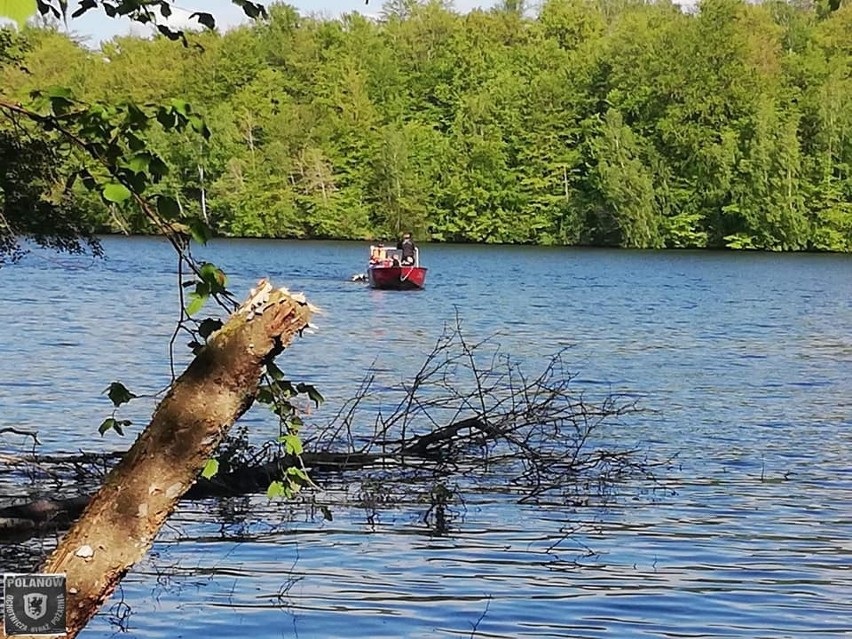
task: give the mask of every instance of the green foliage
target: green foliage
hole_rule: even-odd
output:
[[[535,17],[512,2],[499,10],[459,15],[440,2],[398,2],[385,5],[386,20],[374,22],[352,14],[336,20],[300,17],[293,8],[278,4],[254,27],[184,35],[190,47],[174,46],[167,37],[148,40],[122,38],[103,46],[103,55],[94,55],[53,33],[27,29],[28,46],[0,42],[9,100],[27,98],[35,79],[48,88],[37,95],[43,113],[101,141],[96,149],[114,170],[79,172],[61,204],[85,212],[65,234],[97,230],[158,231],[148,216],[132,213],[126,189],[154,198],[157,214],[199,242],[209,240],[209,229],[226,236],[314,238],[388,238],[410,229],[422,240],[662,247],[750,247],[763,250],[850,250],[848,206],[852,193],[852,8],[840,6],[705,0],[690,14],[668,3],[598,3],[587,0],[547,0]],[[102,8],[149,22],[171,4],[108,0]],[[256,5],[237,1],[249,16],[264,17]],[[41,165],[29,159],[19,171],[35,175]],[[44,171],[39,174],[31,195],[45,192]],[[196,313],[204,294],[190,299]],[[15,227],[28,234],[23,214]],[[77,171],[70,156],[59,164]],[[210,27],[206,13],[194,17]],[[30,75],[14,70],[23,63]]]
[[[197,279],[183,283],[184,288],[194,286],[194,290],[187,295],[187,303],[185,308],[187,315],[192,316],[200,310],[211,296],[216,297],[226,293],[227,278],[223,271],[211,263],[203,262],[197,270]],[[202,322],[201,326],[206,326],[205,331],[212,328],[211,324]],[[205,339],[208,335],[201,335]]]
[[[112,382],[108,388],[104,390],[115,407],[118,407],[137,397],[138,396],[130,391],[120,382]]]
[[[219,461],[215,459],[209,459],[205,464],[201,472],[201,476],[206,479],[210,479],[218,473],[219,469]]]
[[[115,430],[119,435],[124,436],[124,428],[132,424],[131,420],[118,420],[111,416],[103,421],[98,430],[100,435],[102,436],[110,430]]]
[[[36,0],[0,0],[0,17],[6,17],[16,22],[19,27],[23,27],[27,20],[35,14],[37,6]]]

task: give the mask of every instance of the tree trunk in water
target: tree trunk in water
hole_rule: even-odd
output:
[[[264,364],[275,358],[308,323],[311,307],[302,300],[295,299],[284,290],[274,290],[265,280],[252,295],[209,341],[183,374],[178,378],[156,410],[150,423],[122,460],[109,475],[76,524],[63,539],[42,568],[42,572],[67,574],[67,637],[74,638],[113,591],[125,573],[144,556],[180,498],[197,479],[199,472],[233,424],[253,403]]]

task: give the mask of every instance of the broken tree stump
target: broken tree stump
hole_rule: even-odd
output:
[[[234,423],[253,403],[265,363],[272,361],[308,323],[312,309],[303,299],[295,298],[283,289],[274,290],[268,282],[262,281],[250,297],[209,340],[183,374],[176,380],[154,413],[150,423],[118,465],[112,470],[81,516],[42,567],[42,573],[67,573],[67,637],[75,637],[113,591],[127,571],[146,554],[160,529],[182,496],[195,482],[201,469]]]

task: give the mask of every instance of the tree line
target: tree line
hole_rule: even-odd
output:
[[[534,15],[512,0],[492,10],[460,14],[439,0],[389,0],[376,20],[352,13],[337,19],[304,16],[288,5],[271,5],[266,20],[224,32],[187,33],[183,48],[166,38],[118,37],[95,48],[50,26],[0,32],[0,73],[5,94],[25,101],[32,90],[54,85],[71,88],[70,101],[190,104],[213,131],[209,139],[193,130],[168,135],[151,130],[149,142],[171,169],[155,188],[177,200],[185,216],[205,219],[216,232],[224,236],[351,239],[397,237],[404,229],[434,241],[696,248],[717,247],[775,250],[852,251],[852,7],[810,2],[703,0],[693,11],[665,2],[646,3],[633,0],[546,0]],[[66,180],[63,201],[90,228],[100,231],[142,233],[153,231],[130,203],[111,204]],[[0,152],[4,135],[22,139],[9,121],[0,123]],[[45,174],[31,176],[47,193],[58,189]]]

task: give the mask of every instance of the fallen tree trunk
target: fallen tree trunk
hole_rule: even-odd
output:
[[[265,491],[273,481],[280,479],[282,470],[297,463],[303,464],[315,476],[324,473],[358,470],[382,461],[385,457],[379,454],[340,452],[313,453],[304,452],[299,460],[288,457],[258,465],[218,474],[210,479],[201,478],[181,496],[181,500],[198,500],[207,498],[236,496]],[[81,515],[92,498],[93,493],[64,499],[39,499],[31,502],[0,508],[0,540],[27,538],[70,525]]]
[[[67,629],[69,638],[75,637],[113,591],[125,573],[144,556],[178,501],[196,480],[200,471],[233,424],[253,404],[264,365],[273,360],[309,322],[310,306],[263,281],[252,295],[208,342],[186,370],[175,382],[156,410],[150,423],[118,465],[113,469],[80,518],[41,568],[44,573],[67,573]]]
[[[384,453],[319,451],[305,451],[298,460],[288,456],[264,463],[220,473],[210,479],[199,478],[182,496],[182,500],[196,500],[214,497],[236,496],[265,491],[271,483],[281,477],[282,470],[299,462],[306,467],[314,478],[324,474],[361,470],[367,467],[388,462],[401,463],[406,457],[432,461],[441,454],[440,447],[451,440],[463,429],[483,427],[481,420],[477,417],[464,419],[422,436],[413,436],[409,442]],[[63,499],[39,499],[31,502],[0,508],[0,539],[27,537],[68,526],[80,516],[92,498],[92,493]],[[54,456],[37,458],[65,464],[70,460],[91,462],[96,459],[115,458],[115,454],[100,456],[90,454],[70,457]]]

